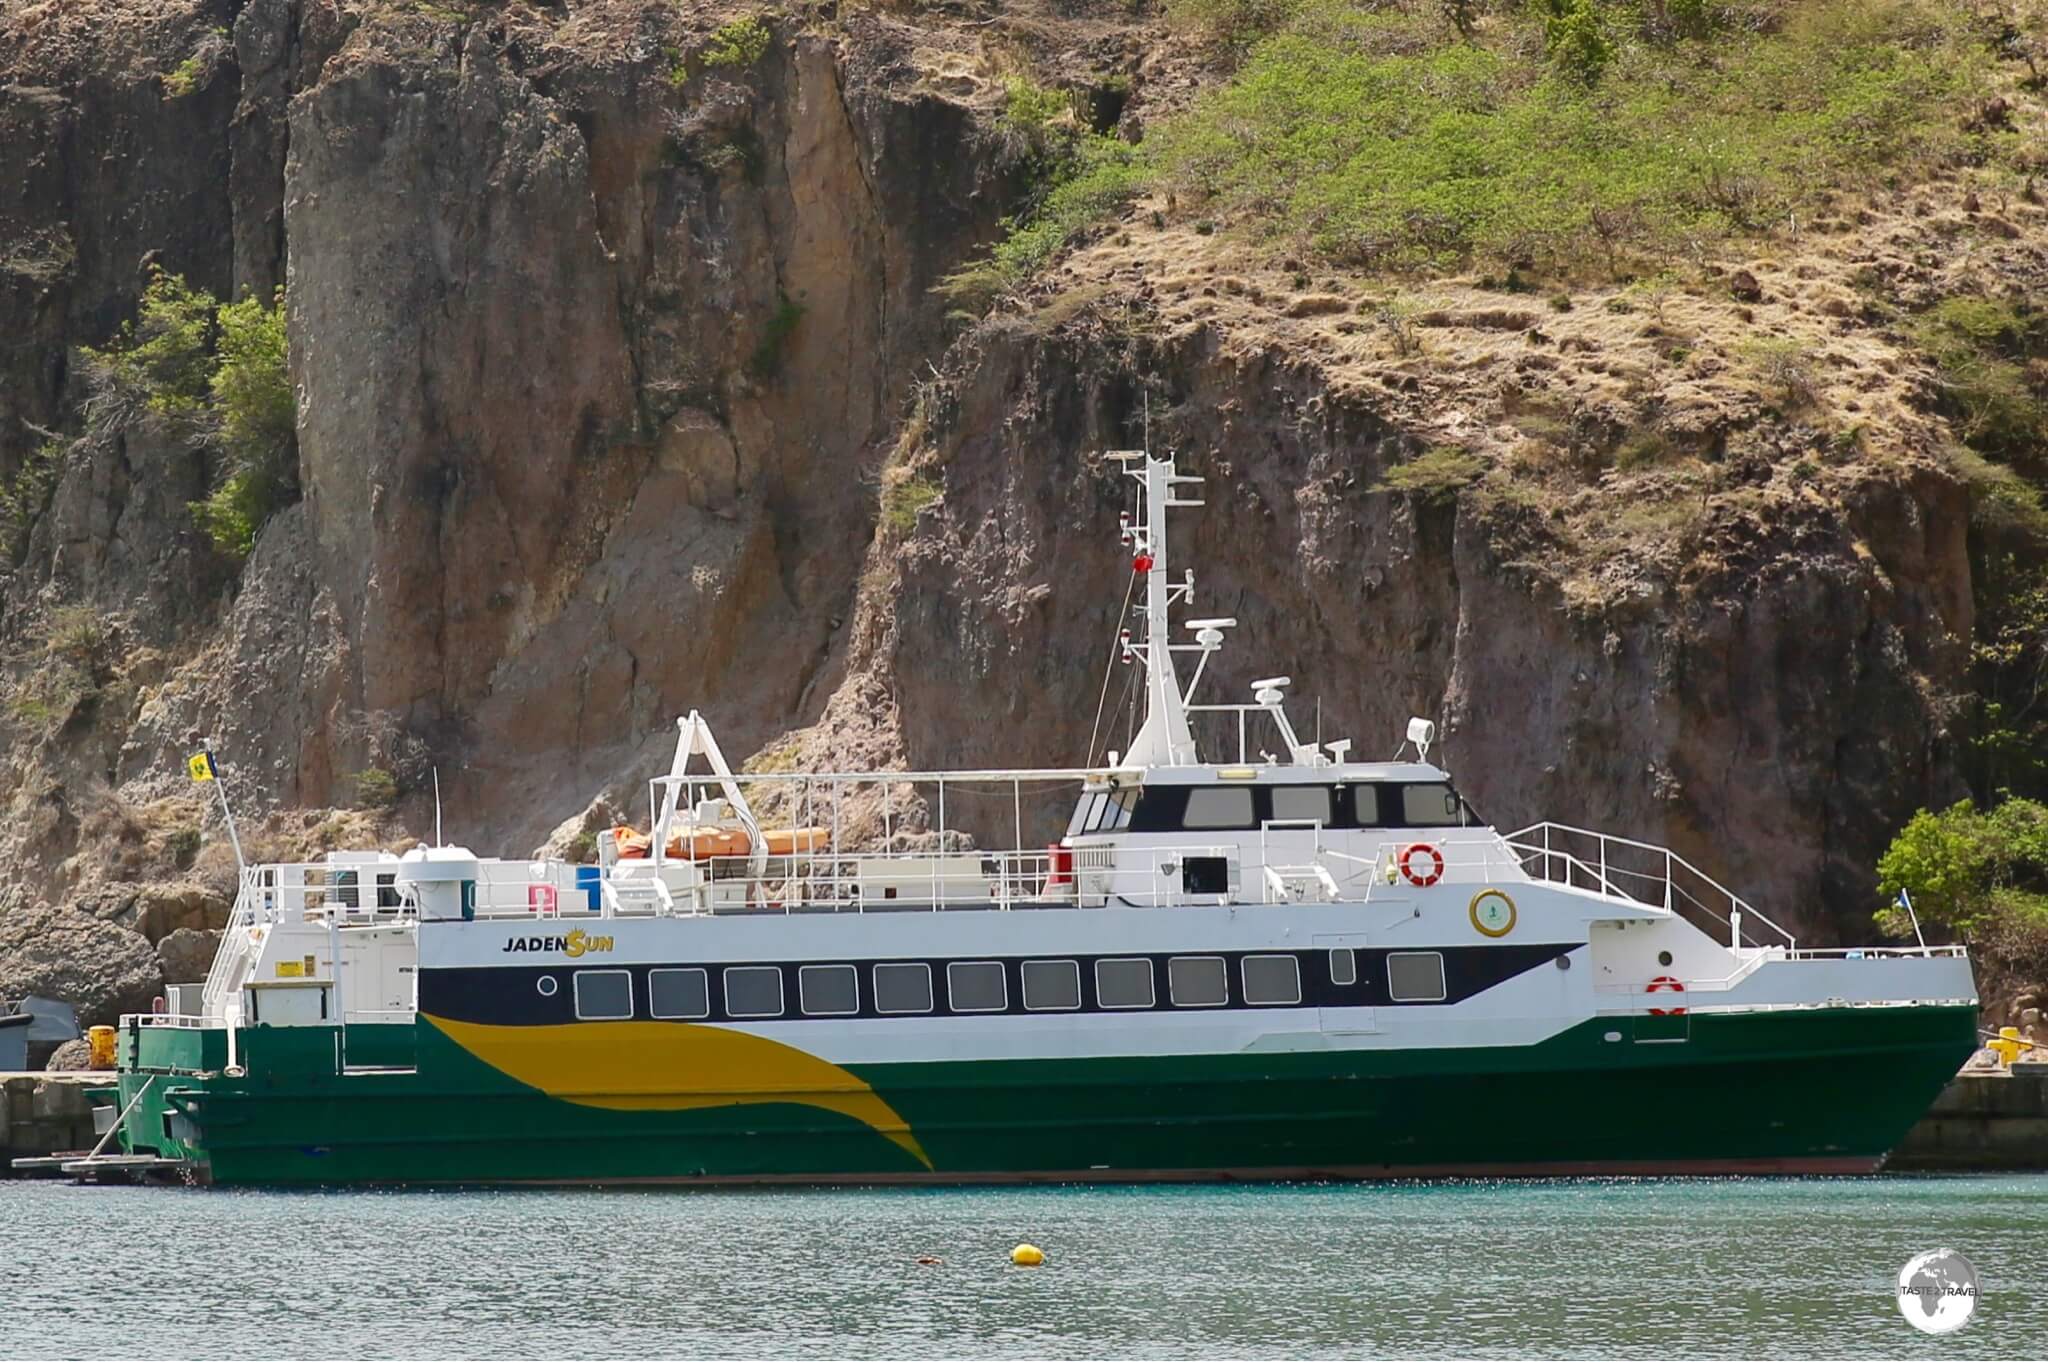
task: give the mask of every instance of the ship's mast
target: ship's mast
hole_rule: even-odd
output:
[[[1156,459],[1142,451],[1112,451],[1110,456],[1126,463],[1126,472],[1142,485],[1142,526],[1125,528],[1133,546],[1133,571],[1144,578],[1145,635],[1143,644],[1126,644],[1128,652],[1140,658],[1146,667],[1147,703],[1145,719],[1123,760],[1126,765],[1169,766],[1196,764],[1198,757],[1186,712],[1186,702],[1172,662],[1169,609],[1171,602],[1192,592],[1192,579],[1175,585],[1169,578],[1167,551],[1167,512],[1169,508],[1202,506],[1202,500],[1175,498],[1175,486],[1201,483],[1200,477],[1177,474],[1172,456]]]

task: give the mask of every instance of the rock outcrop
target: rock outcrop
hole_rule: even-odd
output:
[[[61,906],[40,905],[0,912],[0,997],[15,999],[32,994],[72,1002],[81,1027],[115,1023],[123,1012],[149,1011],[165,980],[158,957],[148,940],[136,931]]]

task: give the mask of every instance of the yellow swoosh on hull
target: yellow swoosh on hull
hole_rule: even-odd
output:
[[[775,1103],[813,1106],[851,1117],[890,1139],[929,1169],[933,1166],[906,1122],[862,1081],[842,1068],[799,1049],[746,1032],[708,1025],[671,1022],[622,1022],[508,1026],[463,1022],[427,1015],[427,1020],[476,1058],[516,1080],[567,1103],[613,1110],[678,1110]]]

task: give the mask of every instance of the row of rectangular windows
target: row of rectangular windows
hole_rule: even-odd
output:
[[[649,1012],[657,1020],[696,1020],[710,1016],[709,972],[703,967],[670,967],[648,971]],[[874,1011],[884,1015],[914,1015],[934,1011],[932,968],[921,961],[874,964],[871,983]],[[729,966],[722,971],[726,1016],[738,1019],[777,1018],[785,1013],[783,969],[770,966]],[[860,1012],[858,968],[848,963],[799,966],[799,999],[803,1016],[852,1016]],[[953,1013],[1003,1012],[1008,1008],[1007,972],[999,961],[971,961],[946,964],[947,995]],[[1246,955],[1240,962],[1241,999],[1251,1006],[1291,1006],[1302,1002],[1299,966],[1293,954]],[[1221,956],[1186,956],[1167,960],[1168,999],[1175,1007],[1217,1007],[1228,1005],[1228,969]],[[1094,972],[1098,1004],[1105,1009],[1142,1009],[1156,1006],[1155,975],[1151,958],[1097,959]],[[622,969],[584,969],[574,973],[574,1013],[582,1020],[625,1020],[634,1016],[632,973]],[[1072,960],[1028,960],[1020,968],[1025,1009],[1035,1011],[1077,1010],[1081,1007],[1080,964]],[[1441,1002],[1446,995],[1441,952],[1397,952],[1388,956],[1389,996],[1396,1002]],[[1330,951],[1331,982],[1345,986],[1356,982],[1356,958],[1348,948]]]
[[[1207,830],[1250,830],[1258,827],[1261,819],[1366,828],[1461,826],[1471,812],[1446,782],[1397,785],[1322,786],[1281,784],[1258,788],[1243,786],[1162,786],[1085,793],[1068,828],[1068,835],[1118,831]]]

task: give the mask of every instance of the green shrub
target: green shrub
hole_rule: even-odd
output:
[[[1456,445],[1431,448],[1414,459],[1391,467],[1373,490],[1401,493],[1415,500],[1427,503],[1440,503],[1453,499],[1460,490],[1478,480],[1486,471],[1486,462]]]
[[[937,291],[977,314],[998,296],[1027,279],[1082,230],[1122,205],[1141,188],[1143,172],[1138,151],[1112,135],[1079,137],[1074,154],[1062,164],[1036,206],[1005,222],[1006,235],[987,256],[945,277]]]
[[[757,15],[735,19],[716,29],[700,54],[705,67],[750,68],[764,56],[772,40],[772,31],[762,18]]]
[[[804,306],[784,295],[780,295],[777,308],[766,323],[762,337],[749,359],[748,370],[759,380],[770,380],[780,372],[786,346],[803,316]]]
[[[1771,399],[1787,407],[1798,407],[1812,402],[1817,398],[1818,376],[1810,345],[1802,341],[1790,338],[1760,338],[1740,344],[1738,352]]]
[[[173,98],[181,98],[196,92],[201,86],[201,78],[206,74],[206,67],[197,56],[184,58],[173,70],[162,77],[162,83],[166,94]]]
[[[213,491],[190,508],[196,522],[223,554],[245,557],[260,526],[269,516],[297,498],[296,399],[288,374],[285,301],[281,288],[267,305],[254,297],[224,305],[176,275],[153,268],[137,316],[106,348],[82,350],[90,395],[85,408],[88,435],[117,435],[143,418],[152,420],[218,456]]]
[[[97,608],[85,603],[74,603],[53,608],[41,631],[46,655],[74,664],[91,674],[107,666],[115,633],[114,622]]]
[[[372,767],[355,773],[349,779],[359,806],[375,809],[388,809],[398,802],[400,792],[396,779],[392,773],[384,769]]]
[[[223,461],[218,483],[208,498],[191,506],[196,519],[218,549],[231,557],[244,557],[253,546],[255,534],[267,517],[297,498],[296,402],[287,367],[287,343],[283,289],[279,289],[268,307],[253,297],[218,308],[219,337],[216,367],[210,385]]]
[[[88,386],[87,419],[108,427],[126,427],[143,414],[183,421],[200,416],[210,393],[213,365],[211,351],[216,303],[205,291],[192,289],[182,277],[153,266],[139,304],[137,318],[125,324],[105,348],[80,347]]]
[[[941,489],[937,482],[918,474],[886,485],[883,496],[882,519],[887,528],[899,535],[906,534],[912,530],[920,512],[940,497]]]
[[[2037,446],[2048,437],[2048,406],[2029,384],[2024,362],[2032,355],[2048,349],[2048,328],[2039,314],[2004,300],[1959,295],[1936,304],[1914,322],[1913,335],[1935,365],[1940,390],[1961,435],[1969,443],[1988,452],[2041,457]]]
[[[1052,124],[1072,111],[1072,97],[1064,91],[1038,85],[1023,77],[1012,77],[1006,81],[1004,105],[1000,117],[1004,126],[1018,137],[1036,145],[1042,145],[1047,138]]]
[[[2048,923],[2048,808],[2029,799],[2013,798],[1983,812],[1966,799],[1937,814],[1921,809],[1898,834],[1878,862],[1878,891],[1886,903],[1875,915],[1878,925],[1893,937],[1912,937],[1911,921],[1895,901],[1901,888],[1908,892],[1921,925],[1938,936],[1966,938],[2005,917]]]
[[[1593,0],[1537,0],[1537,7],[1543,18],[1546,50],[1554,64],[1569,77],[1586,82],[1595,81],[1615,56],[1614,44],[1607,35],[1602,15]]]
[[[0,479],[0,550],[4,550],[10,562],[18,561],[35,520],[44,514],[69,454],[69,443],[54,436],[47,436],[24,456],[23,462],[11,477]]]
[[[1971,490],[1971,519],[1980,529],[2003,541],[2017,540],[2048,544],[2048,505],[2038,487],[2012,470],[1966,447],[1949,449],[1948,462]]]
[[[197,827],[183,827],[172,830],[165,838],[165,848],[178,869],[189,869],[202,846],[202,833]]]

